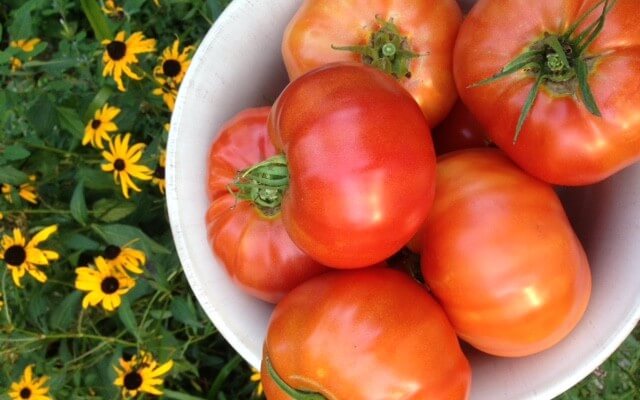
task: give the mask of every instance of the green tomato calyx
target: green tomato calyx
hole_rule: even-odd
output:
[[[398,79],[411,77],[411,73],[409,69],[409,64],[410,60],[420,56],[409,49],[408,38],[401,35],[392,18],[387,21],[376,15],[376,22],[381,26],[378,30],[372,33],[370,41],[367,45],[345,46],[332,46],[334,50],[349,51],[361,55],[361,61],[366,64],[370,65]]]
[[[278,154],[254,165],[238,173],[234,182],[230,186],[230,190],[239,201],[249,201],[258,207],[265,215],[270,216],[277,214],[280,210],[281,205],[285,192],[289,185],[289,172],[286,157],[282,154]]]

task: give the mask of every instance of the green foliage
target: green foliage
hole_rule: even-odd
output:
[[[26,274],[20,288],[15,286],[6,264],[0,260],[0,361],[0,399],[8,398],[10,383],[19,381],[26,366],[33,364],[36,376],[49,375],[50,396],[57,399],[120,399],[120,388],[114,385],[120,360],[146,350],[161,364],[172,359],[174,365],[164,378],[162,399],[248,399],[254,397],[256,383],[250,381],[251,370],[224,341],[196,301],[183,274],[170,234],[163,193],[150,181],[134,180],[142,190],[125,199],[111,172],[102,172],[102,150],[81,143],[95,112],[107,103],[122,110],[114,120],[120,134],[131,133],[131,143],[146,143],[141,164],[155,170],[161,149],[165,148],[170,112],[161,97],[151,93],[157,86],[153,73],[163,50],[179,38],[181,47],[198,44],[228,1],[220,0],[160,0],[159,8],[152,0],[116,1],[124,13],[110,16],[103,12],[104,0],[3,0],[0,5],[0,123],[0,182],[11,185],[10,193],[0,195],[0,238],[18,228],[30,238],[46,226],[58,224],[58,231],[38,247],[58,252],[60,259],[41,269],[49,278],[42,284]],[[147,258],[141,275],[131,274],[136,286],[124,296],[118,309],[109,312],[99,306],[83,308],[82,301],[86,293],[75,288],[76,269],[83,260],[103,254],[109,244],[142,250]],[[103,77],[103,39],[111,39],[122,30],[130,34],[137,31],[157,41],[156,52],[138,55],[139,63],[131,67],[145,78],[139,81],[123,76],[126,92],[118,91],[112,77]],[[24,52],[9,45],[14,40],[40,38],[32,51]],[[34,205],[25,199],[19,185],[31,185],[39,198]],[[20,60],[21,68],[11,68],[15,58]]]

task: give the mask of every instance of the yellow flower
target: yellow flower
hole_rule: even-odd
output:
[[[164,49],[158,65],[154,69],[154,76],[163,78],[170,82],[177,84],[181,83],[191,62],[189,58],[195,47],[193,46],[187,46],[180,53],[179,49],[180,43],[179,39],[176,39],[171,46]]]
[[[153,172],[147,166],[135,164],[141,159],[145,145],[142,142],[129,147],[130,134],[128,132],[123,139],[118,134],[113,142],[109,140],[109,151],[103,151],[102,156],[109,162],[101,165],[102,170],[106,172],[113,172],[115,182],[120,184],[122,188],[122,192],[125,198],[129,198],[129,189],[139,192],[142,190],[132,181],[131,176],[143,180],[151,180]]]
[[[124,92],[125,90],[122,80],[122,74],[123,72],[132,79],[139,80],[143,78],[131,70],[130,65],[139,63],[136,54],[146,53],[155,51],[155,47],[156,43],[155,39],[145,39],[142,32],[135,32],[129,38],[125,40],[125,31],[120,31],[116,36],[114,40],[103,40],[102,43],[106,48],[103,54],[103,61],[105,65],[103,71],[103,76],[113,76],[119,90]]]
[[[25,53],[29,53],[35,50],[35,47],[42,41],[38,38],[34,38],[30,39],[22,39],[10,42],[10,47],[19,48]],[[21,69],[23,64],[22,60],[16,57],[11,57],[10,61],[11,69],[14,72]]]
[[[176,85],[170,81],[167,80],[160,77],[156,77],[156,81],[160,86],[154,89],[152,92],[154,95],[161,96],[165,104],[166,104],[170,111],[173,111],[174,108],[178,90]]]
[[[25,369],[19,382],[13,382],[10,387],[9,396],[12,400],[52,400],[48,395],[49,389],[46,384],[48,377],[45,375],[34,380],[32,369],[34,365],[28,365]]]
[[[50,261],[58,260],[59,256],[57,252],[49,250],[42,250],[37,247],[40,243],[48,239],[50,235],[57,231],[57,225],[52,225],[41,230],[27,243],[23,234],[19,228],[13,228],[13,237],[4,235],[1,242],[0,259],[4,260],[7,267],[11,272],[13,280],[17,287],[21,287],[21,279],[27,272],[39,282],[45,282],[47,278],[46,274],[37,268],[40,266],[48,266]]]
[[[146,393],[154,395],[161,395],[163,392],[156,387],[163,384],[164,379],[162,376],[169,372],[173,365],[173,361],[170,360],[161,365],[156,362],[151,354],[145,352],[141,352],[141,357],[134,356],[128,362],[121,358],[119,361],[120,368],[113,366],[118,376],[113,384],[121,388],[122,396],[126,398],[134,397],[141,393]]]
[[[18,194],[24,200],[36,205],[38,196],[35,186],[33,184],[36,180],[36,175],[32,175],[28,177],[30,181],[20,185],[19,189]],[[9,203],[13,203],[13,199],[11,194],[14,189],[12,185],[4,183],[5,184],[1,184],[1,191],[5,198]]]
[[[121,18],[124,16],[124,12],[123,8],[117,5],[114,0],[105,0],[104,3],[104,7],[102,7],[102,11],[108,16],[119,18]]]
[[[255,395],[259,397],[262,396],[263,392],[263,384],[262,386],[260,371],[252,367],[251,370],[252,370],[252,374],[250,377],[250,381],[256,383],[255,391]]]
[[[158,7],[160,7],[160,3],[159,0],[153,0],[154,4]]]
[[[153,177],[151,183],[158,186],[161,193],[164,194],[166,185],[165,176],[166,154],[165,150],[161,150],[159,157],[158,164],[156,168],[153,173]]]
[[[131,248],[125,246],[121,247],[114,245],[108,245],[105,249],[103,255],[109,265],[119,269],[124,272],[126,270],[140,275],[143,271],[140,267],[145,265],[146,259],[144,252]]]
[[[83,146],[89,143],[94,147],[100,149],[104,148],[102,141],[104,140],[108,141],[110,138],[109,133],[118,131],[118,127],[112,120],[121,112],[121,108],[110,106],[106,103],[102,108],[95,111],[94,118],[86,125],[82,142]]]
[[[86,267],[80,267],[75,270],[77,275],[75,283],[75,287],[79,290],[88,292],[83,299],[82,305],[84,309],[90,306],[95,306],[99,303],[102,303],[102,307],[108,311],[114,311],[121,303],[121,296],[125,295],[131,289],[135,286],[135,281],[123,271],[108,264],[103,257],[96,257],[94,263],[96,268]]]

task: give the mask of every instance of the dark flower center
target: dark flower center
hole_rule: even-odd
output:
[[[118,257],[121,252],[121,248],[117,246],[113,245],[109,245],[105,248],[104,253],[104,257],[109,260],[112,260]]]
[[[111,41],[106,47],[108,55],[113,61],[117,61],[121,59],[125,56],[126,52],[126,44],[121,41]]]
[[[107,277],[101,281],[101,289],[103,293],[108,294],[112,294],[116,292],[118,290],[119,286],[119,280],[114,277]]]
[[[13,245],[6,250],[4,256],[5,262],[10,265],[15,266],[19,266],[23,264],[26,259],[26,253],[24,247],[17,245]]]
[[[124,377],[124,387],[129,390],[135,390],[139,388],[141,386],[142,382],[142,378],[138,372],[135,371],[127,373]]]
[[[125,169],[125,162],[124,160],[119,158],[120,159],[116,159],[114,163],[114,167],[117,171],[121,171]]]
[[[99,128],[101,124],[101,121],[96,119],[93,119],[91,123],[91,126],[94,130]]]
[[[20,392],[19,394],[22,399],[29,399],[31,396],[31,390],[28,388],[23,388]]]
[[[170,59],[165,61],[162,65],[163,72],[165,76],[173,78],[177,76],[181,71],[181,66],[180,62],[174,59]]]
[[[165,167],[159,166],[158,165],[154,172],[154,177],[158,178],[159,179],[165,179]]]

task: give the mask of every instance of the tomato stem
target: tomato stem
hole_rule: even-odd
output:
[[[334,50],[349,51],[361,55],[363,63],[371,65],[398,79],[403,78],[410,78],[409,61],[413,58],[421,56],[409,50],[408,40],[406,36],[401,36],[397,27],[393,22],[392,18],[387,21],[376,15],[376,20],[380,27],[378,30],[372,33],[369,44],[365,45],[341,46],[332,46]]]
[[[278,374],[275,370],[268,356],[265,356],[265,364],[267,368],[269,375],[278,386],[279,388],[293,399],[296,400],[326,400],[326,397],[319,393],[304,391],[299,390],[292,387],[285,382]]]
[[[498,73],[490,77],[469,86],[470,88],[487,85],[519,71],[524,71],[535,80],[520,114],[516,127],[513,143],[516,143],[526,120],[531,111],[541,86],[546,86],[554,90],[557,86],[565,89],[560,94],[575,95],[578,88],[581,94],[580,99],[590,113],[601,118],[601,114],[588,82],[590,64],[586,62],[591,59],[584,57],[584,53],[595,40],[603,29],[606,17],[618,0],[601,0],[581,16],[562,35],[546,33],[542,39],[535,42],[523,53],[517,56]],[[573,38],[573,35],[590,14],[596,10],[602,5],[602,12],[598,19]]]
[[[258,163],[238,173],[235,180],[231,186],[238,190],[232,191],[235,195],[237,200],[244,201],[249,201],[258,207],[266,215],[274,215],[279,213],[284,194],[289,185],[289,173],[286,159],[283,154],[279,154]]]

